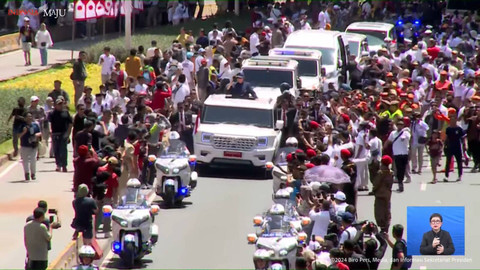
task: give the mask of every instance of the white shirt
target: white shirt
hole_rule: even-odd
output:
[[[260,43],[260,41],[259,37],[257,33],[253,33],[250,37],[250,52],[252,55],[259,52],[257,48],[257,47]]]
[[[193,83],[193,79],[192,74],[194,71],[194,66],[193,62],[189,60],[186,60],[181,63],[181,65],[183,70],[183,74],[185,74],[186,78],[188,83],[191,84]]]
[[[374,160],[380,161],[382,156],[382,141],[377,137],[376,137],[369,140],[370,152],[370,159],[371,161]],[[375,156],[371,153],[373,153],[377,151],[379,153]]]
[[[103,113],[103,111],[110,109],[108,106],[108,104],[103,101],[101,102],[103,103],[99,104],[95,101],[92,105],[91,109],[93,110],[91,111],[97,114],[97,116],[101,116]]]
[[[146,54],[146,58],[153,58],[155,54],[154,52],[156,51],[154,50],[158,48],[156,47],[150,47],[152,48],[148,48]]]
[[[141,85],[143,84],[137,84],[135,87],[135,92],[136,94],[145,93],[147,92],[148,86],[145,84]]]
[[[322,211],[316,212],[312,209],[309,214],[310,219],[315,222],[312,231],[312,235],[319,236],[323,238],[327,233],[328,226],[330,222],[330,215],[329,211]]]
[[[209,32],[208,35],[208,39],[209,41],[213,39],[213,34],[214,36],[213,32],[216,30],[213,30]],[[223,34],[221,30],[217,30],[218,34],[217,38],[219,38],[221,40],[223,38]]]
[[[108,55],[102,54],[99,59],[99,60],[98,64],[102,66],[102,69],[101,74],[104,75],[110,75],[114,69],[114,67],[116,60],[115,56],[114,56],[111,54]],[[103,63],[102,61],[103,59]]]
[[[190,95],[190,91],[189,87],[185,84],[181,84],[178,88],[178,90],[175,86],[174,89],[172,93],[173,97],[173,101],[175,108],[179,102],[183,102],[188,95]]]
[[[118,98],[120,98],[120,93],[118,90],[114,89],[110,91],[105,92],[107,93],[106,94],[104,102],[108,104],[109,108],[114,108],[117,101]]]
[[[454,97],[459,97],[463,98],[464,93],[466,89],[466,85],[462,84],[463,80],[461,79],[456,79],[458,80],[454,80],[453,85],[452,85],[454,93]]]
[[[471,98],[475,93],[475,89],[471,87],[465,87],[465,89],[462,97],[462,101],[464,101]]]
[[[345,212],[345,210],[348,205],[346,202],[344,202],[340,204],[336,204],[335,207],[336,215],[339,215]]]
[[[353,240],[355,237],[357,233],[357,229],[354,227],[351,226],[346,229],[346,230],[342,232],[339,242],[341,244],[342,244],[347,240]]]
[[[318,16],[318,21],[320,30],[321,29],[325,29],[327,22],[326,12],[322,11],[321,11]]]
[[[408,155],[409,151],[409,147],[411,135],[409,129],[410,128],[405,128],[401,131],[395,130],[390,133],[388,140],[393,143],[393,155]],[[399,136],[400,135],[401,136],[397,139],[396,138]],[[395,139],[397,140],[395,142],[392,141],[396,140]]]
[[[413,146],[417,146],[419,145],[418,140],[419,137],[427,137],[427,131],[429,130],[429,126],[422,120],[416,120],[416,121],[412,123],[412,144]]]
[[[365,135],[365,131],[363,130],[359,132],[355,140],[355,146],[356,144],[355,151],[355,158],[364,158],[366,155],[366,150],[364,137]],[[361,152],[359,152],[360,147],[362,147],[363,148]],[[368,135],[367,136],[368,138]]]
[[[46,31],[38,31],[36,34],[35,38],[35,42],[38,44],[39,48],[48,48],[52,46],[53,46],[53,42],[51,38],[51,36],[48,30],[44,30]],[[41,43],[42,43],[45,42],[45,46],[42,46]]]

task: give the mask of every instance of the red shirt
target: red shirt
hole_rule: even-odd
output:
[[[74,166],[74,176],[73,174],[74,191],[77,191],[78,186],[81,184],[86,184],[89,188],[89,190],[92,190],[92,179],[95,174],[95,171],[98,166],[98,159],[95,153],[94,156],[85,158],[83,157],[76,157],[73,162]]]
[[[438,56],[440,52],[440,48],[436,46],[429,48],[427,50],[428,55],[432,57],[432,60],[435,60]]]
[[[152,100],[150,104],[150,107],[153,109],[151,110],[156,110],[158,109],[163,110],[165,106],[165,102],[167,98],[171,97],[172,93],[171,88],[168,88],[168,91],[155,91],[154,96],[153,94]]]
[[[112,198],[114,189],[118,188],[119,185],[118,180],[118,176],[113,171],[108,168],[108,165],[104,165],[106,166],[99,167],[97,171],[97,175],[98,174],[102,172],[108,172],[112,175],[105,181],[105,183],[107,186],[107,190],[105,196],[105,198]]]

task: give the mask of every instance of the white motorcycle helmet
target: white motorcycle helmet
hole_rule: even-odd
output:
[[[289,137],[286,141],[286,143],[285,143],[287,147],[297,147],[298,145],[298,140],[294,137]]]
[[[283,205],[279,204],[274,204],[269,210],[269,214],[274,215],[284,215],[285,213],[285,209]]]
[[[140,188],[141,186],[141,182],[136,178],[132,178],[128,180],[127,184],[127,188]]]
[[[176,140],[180,139],[180,137],[179,133],[175,131],[171,131],[169,136],[169,140]]]
[[[274,264],[269,268],[272,270],[284,270],[283,265],[279,264],[280,263],[276,263]]]
[[[78,253],[78,256],[81,258],[94,258],[95,256],[95,251],[92,246],[88,245],[83,245],[80,249]]]
[[[278,199],[282,199],[282,198],[286,199],[290,198],[290,194],[291,194],[288,190],[284,189],[279,189],[275,194],[275,198]]]

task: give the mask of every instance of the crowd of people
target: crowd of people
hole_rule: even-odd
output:
[[[169,130],[178,132],[193,154],[194,113],[198,115],[208,95],[231,94],[239,98],[255,98],[256,94],[241,71],[243,60],[258,55],[267,55],[270,48],[281,47],[290,33],[299,29],[341,29],[348,20],[377,20],[392,18],[392,10],[403,10],[411,16],[421,17],[424,23],[411,43],[385,41],[385,46],[376,52],[362,56],[358,63],[352,56],[348,64],[351,82],[341,81],[337,90],[333,85],[315,90],[300,89],[301,95],[295,98],[287,91],[292,86],[282,85],[277,102],[278,119],[285,122],[281,144],[299,148],[286,157],[293,180],[288,184],[296,188],[298,209],[315,221],[313,229],[317,238],[305,249],[296,269],[323,269],[325,263],[313,263],[328,254],[331,269],[377,269],[378,264],[359,265],[347,262],[350,257],[383,257],[387,244],[393,248],[393,269],[403,269],[407,253],[402,224],[393,225],[393,240],[388,237],[391,219],[390,207],[393,185],[397,184],[397,192],[404,192],[404,186],[425,171],[424,150],[428,152],[433,184],[437,183],[442,159],[445,153],[443,181],[448,181],[456,160],[458,176],[455,181],[462,181],[463,167],[473,158],[472,172],[478,171],[480,164],[480,117],[478,88],[480,80],[477,34],[479,30],[478,20],[468,13],[461,18],[444,14],[439,3],[406,4],[393,1],[367,1],[360,7],[357,2],[337,4],[299,1],[251,8],[252,26],[248,29],[236,29],[228,20],[222,29],[216,24],[209,30],[201,29],[196,37],[192,31],[182,28],[176,40],[167,48],[159,48],[155,39],[146,50],[143,46],[133,49],[124,63],[120,63],[106,46],[97,63],[102,66],[101,74],[87,74],[85,66],[86,53],[82,51],[74,64],[71,78],[76,90],[72,101],[58,80],[54,82],[54,88],[42,106],[37,96],[31,96],[29,107],[24,98],[18,98],[18,106],[12,112],[15,155],[21,153],[26,181],[36,180],[36,160],[44,155],[55,159],[56,171],[68,172],[67,145],[71,143],[74,149],[72,190],[77,198],[74,203],[76,217],[72,225],[76,233],[83,232],[84,239],[94,238],[93,231],[101,228],[102,219],[98,210],[105,204],[117,204],[125,189],[128,179],[139,178],[146,188],[152,186],[143,175],[147,155],[158,153],[162,146],[162,139]],[[350,177],[351,182],[339,187],[321,185],[314,189],[303,182],[303,173],[311,167],[328,165],[340,168]],[[357,212],[367,212],[371,209],[356,209],[358,192],[366,192],[375,197],[374,211],[376,224],[355,225]],[[86,76],[101,76],[103,85],[85,86]],[[357,244],[363,233],[368,233],[380,241],[366,241],[364,246]],[[34,212],[35,221],[42,222],[41,210]],[[68,109],[71,103],[77,111],[72,118]],[[103,230],[108,233],[108,222],[104,222]],[[95,213],[98,217],[94,225],[92,217]],[[336,223],[337,229],[325,229]],[[333,198],[327,197],[326,193],[334,193]]]

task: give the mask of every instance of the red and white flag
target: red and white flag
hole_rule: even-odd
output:
[[[97,18],[96,9],[96,2],[98,2],[98,0],[97,1],[91,0],[89,0],[86,5],[86,19],[95,19]]]
[[[106,15],[107,14],[104,3],[105,1],[103,0],[101,0],[97,2],[96,7],[96,12],[97,18],[100,18]]]
[[[86,20],[86,7],[83,1],[76,1],[74,7],[74,17],[76,21],[79,21]]]

